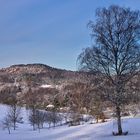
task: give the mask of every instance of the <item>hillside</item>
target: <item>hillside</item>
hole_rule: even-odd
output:
[[[62,91],[60,91],[61,87],[65,87],[64,86],[74,82],[78,82],[85,83],[88,81],[91,81],[88,79],[94,79],[95,75],[93,74],[88,73],[84,72],[72,71],[64,70],[51,67],[47,65],[41,64],[29,64],[25,65],[21,64],[23,65],[14,65],[7,68],[4,68],[0,69],[0,98],[2,102],[10,98],[11,94],[16,94],[22,102],[23,101],[25,97],[25,95],[29,87],[29,83],[30,85],[30,86],[34,91],[34,95],[37,96],[39,95],[39,98],[41,98],[41,100],[47,100],[55,95],[59,92],[61,95]],[[48,105],[48,100],[47,103]]]
[[[33,76],[35,81],[36,82],[40,84],[53,83],[60,83],[78,80],[84,82],[86,82],[87,78],[91,77],[92,74],[84,73],[86,72],[71,71],[54,68],[47,65],[41,64],[29,64],[25,65],[21,64],[23,65],[14,65],[7,68],[4,68],[0,69],[0,82],[3,83],[10,83],[15,82],[15,78],[17,82],[25,79],[22,78],[27,75],[29,76]]]

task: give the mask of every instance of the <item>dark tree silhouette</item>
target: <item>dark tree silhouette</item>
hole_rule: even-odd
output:
[[[121,106],[127,103],[127,97],[131,94],[127,94],[125,91],[126,84],[131,80],[134,75],[136,75],[140,68],[140,46],[139,42],[140,36],[140,12],[132,10],[128,8],[125,8],[113,5],[108,8],[97,9],[96,14],[96,22],[90,21],[88,25],[91,30],[92,34],[91,35],[93,39],[95,44],[91,47],[87,48],[79,55],[78,60],[80,68],[87,71],[94,71],[98,72],[108,80],[112,88],[111,93],[107,93],[106,97],[114,104],[116,108],[116,112],[118,129],[118,136],[123,134],[122,130],[121,121]]]
[[[2,122],[4,130],[5,129],[7,129],[9,134],[11,133],[11,127],[13,127],[13,125],[10,118],[8,117],[10,116],[5,116],[4,120]]]

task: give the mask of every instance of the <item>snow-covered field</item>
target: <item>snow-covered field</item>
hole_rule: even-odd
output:
[[[112,136],[111,132],[115,129],[115,125],[114,121],[109,121],[104,123],[96,124],[92,124],[88,123],[83,125],[70,127],[66,126],[61,126],[54,128],[49,129],[47,128],[42,129],[39,134],[39,131],[33,131],[32,128],[28,122],[27,117],[27,113],[24,109],[23,111],[24,120],[24,124],[20,124],[16,131],[12,130],[11,134],[9,135],[7,130],[3,130],[2,125],[1,123],[0,126],[0,140],[140,140],[140,118],[127,118],[123,119],[123,124],[124,130],[128,130],[129,131],[129,135],[125,136]],[[0,120],[2,120],[5,115],[7,107],[7,106],[0,105]]]

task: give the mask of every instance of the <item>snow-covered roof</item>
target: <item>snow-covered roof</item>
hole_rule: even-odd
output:
[[[46,106],[48,107],[46,108],[54,108],[54,105],[50,104]]]

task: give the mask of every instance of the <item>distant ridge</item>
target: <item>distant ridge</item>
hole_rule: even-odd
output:
[[[13,65],[9,67],[0,69],[0,82],[4,82],[3,81],[8,83],[8,81],[13,81],[7,79],[18,79],[18,81],[24,81],[23,77],[26,75],[27,76],[31,75],[30,76],[34,77],[34,82],[41,85],[41,84],[45,84],[47,83],[52,84],[55,80],[55,84],[57,83],[61,84],[64,83],[80,81],[81,82],[87,82],[89,78],[95,77],[93,76],[95,75],[90,73],[84,72],[74,71],[62,69],[52,67],[44,64],[38,63],[35,63],[31,64],[19,64]],[[4,79],[4,78],[8,80],[6,82]]]

